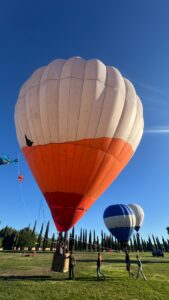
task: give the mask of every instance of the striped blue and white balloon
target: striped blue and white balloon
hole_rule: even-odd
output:
[[[103,215],[105,225],[114,237],[120,242],[128,242],[134,230],[136,222],[136,220],[135,216],[133,212],[127,205],[121,204],[115,204],[117,205],[112,205],[106,208]]]

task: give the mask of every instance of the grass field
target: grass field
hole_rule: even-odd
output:
[[[76,280],[71,281],[67,280],[69,273],[56,273],[50,271],[52,259],[52,254],[38,254],[34,257],[22,257],[20,253],[2,253],[0,255],[0,299],[11,300],[36,300],[69,299],[77,300],[90,299],[114,299],[137,300],[142,299],[147,300],[152,299],[169,300],[169,254],[165,254],[165,258],[153,258],[151,253],[144,253],[140,254],[143,264],[143,268],[148,280],[144,281],[141,277],[138,279],[132,278],[128,278],[128,274],[125,268],[124,257],[124,253],[103,253],[104,262],[103,260],[102,270],[106,277],[105,281],[102,280],[96,281],[96,263],[97,253],[74,253],[77,260],[76,271]],[[133,272],[137,273],[137,267],[134,262],[135,260],[135,254],[131,252],[131,259],[133,260],[132,267]]]

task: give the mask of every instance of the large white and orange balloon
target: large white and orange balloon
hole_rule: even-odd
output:
[[[94,59],[87,61],[79,57],[74,57],[67,60],[55,60],[48,65],[37,70],[32,75],[21,88],[15,110],[15,120],[17,136],[21,149],[38,184],[47,201],[58,231],[66,231],[78,221],[95,201],[101,195],[117,176],[131,158],[139,143],[143,132],[143,114],[142,105],[131,82],[124,78],[117,69],[105,66],[100,60]]]

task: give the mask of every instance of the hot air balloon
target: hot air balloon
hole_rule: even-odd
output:
[[[65,232],[75,224],[85,213],[96,200],[107,188],[111,184],[128,162],[134,153],[140,141],[143,131],[143,114],[142,105],[131,82],[124,78],[116,68],[105,66],[100,60],[92,59],[87,61],[79,57],[74,57],[67,60],[54,60],[50,64],[35,71],[21,88],[15,109],[15,123],[17,136],[20,147],[37,182],[48,204],[58,231]]]
[[[115,204],[117,205],[112,205],[106,208],[103,215],[104,222],[106,226],[113,236],[120,242],[126,244],[129,240],[134,230],[136,222],[136,219],[134,214],[132,210],[126,205],[120,204]]]
[[[141,206],[137,204],[129,204],[128,207],[130,207],[134,213],[136,218],[136,223],[135,230],[138,232],[140,228],[141,227],[144,220],[144,212]]]
[[[2,155],[0,158],[0,165],[7,165],[15,162],[19,162],[18,161],[17,157],[16,159],[11,159],[7,156],[6,155]]]

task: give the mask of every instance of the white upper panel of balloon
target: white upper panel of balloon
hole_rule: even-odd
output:
[[[55,60],[45,67],[40,68],[32,74],[29,80],[27,80],[21,88],[15,110],[15,120],[18,139],[21,147],[25,146],[25,133],[34,143],[34,145],[41,145],[51,143],[60,143],[85,139],[105,137],[112,138],[119,138],[130,144],[134,152],[141,140],[144,125],[142,104],[131,82],[124,78],[116,68],[110,66],[106,67],[100,60],[94,59],[87,61],[79,57],[74,57],[67,60]]]

